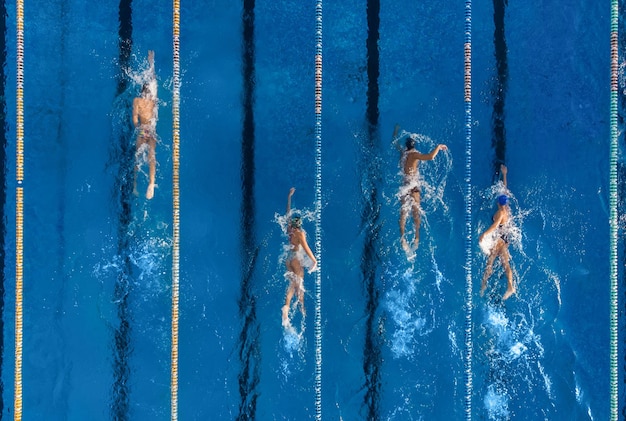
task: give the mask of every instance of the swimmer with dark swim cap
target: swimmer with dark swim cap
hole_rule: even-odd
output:
[[[148,148],[149,182],[145,196],[148,199],[152,199],[156,185],[155,181],[156,171],[156,144],[157,140],[156,131],[157,107],[156,98],[156,92],[151,92],[150,83],[154,83],[156,88],[156,76],[154,70],[154,51],[150,50],[148,53],[148,77],[151,82],[145,83],[142,87],[141,95],[133,99],[132,121],[137,131],[135,144],[136,156],[140,156],[140,149],[146,144]],[[136,159],[134,170],[133,192],[138,196],[137,187],[137,173],[139,169],[140,162]]]
[[[500,195],[497,199],[499,205],[503,206],[507,205],[508,201],[509,200],[507,195]]]
[[[289,281],[289,285],[286,292],[285,304],[282,308],[282,325],[287,329],[290,325],[289,314],[292,298],[296,295],[302,315],[305,316],[304,297],[304,269],[302,257],[300,252],[303,251],[313,263],[308,272],[314,272],[317,268],[317,261],[307,242],[305,233],[302,227],[302,217],[295,213],[292,216],[291,205],[291,198],[295,192],[295,188],[291,188],[289,192],[287,202],[286,215],[289,219],[289,223],[287,229],[287,233],[289,244],[289,255],[286,260],[287,277]]]
[[[433,160],[439,152],[447,150],[447,146],[443,144],[439,144],[428,153],[422,153],[416,150],[416,134],[410,134],[405,141],[405,149],[402,149],[398,141],[397,134],[400,127],[396,124],[393,136],[393,143],[400,154],[400,159],[399,163],[402,173],[402,182],[400,200],[401,201],[399,224],[401,245],[407,256],[414,255],[415,251],[418,247],[421,221],[421,193],[420,184],[421,182],[418,167],[420,162]],[[411,247],[405,237],[406,222],[409,216],[411,213],[413,222],[415,235]]]

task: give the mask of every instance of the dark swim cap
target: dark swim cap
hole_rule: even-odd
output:
[[[505,195],[500,195],[497,199],[498,203],[503,206],[505,206],[508,202],[508,197]]]
[[[406,148],[409,149],[414,149],[415,147],[415,141],[412,137],[408,137],[406,141]]]
[[[301,228],[302,224],[302,222],[301,217],[297,216],[295,216],[291,218],[290,222],[290,226],[293,228]]]

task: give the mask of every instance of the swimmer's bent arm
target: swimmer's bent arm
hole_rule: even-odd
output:
[[[502,221],[502,217],[500,213],[498,212],[497,216],[491,226],[484,231],[479,237],[479,243],[482,241],[485,236],[493,231],[500,225]]]
[[[317,261],[306,240],[306,236],[303,231],[302,233],[301,231],[301,243],[305,252],[306,252],[307,256],[312,260],[313,264],[313,265],[310,270],[312,272],[316,270],[317,266]]]
[[[447,146],[443,144],[438,144],[430,153],[426,154],[419,153],[417,154],[418,159],[423,160],[432,160],[436,157],[440,150],[447,150]]]

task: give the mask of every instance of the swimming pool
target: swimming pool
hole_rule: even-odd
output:
[[[322,191],[317,193],[314,92],[315,4],[293,1],[185,2],[181,5],[181,230],[178,410],[181,419],[315,419],[319,405],[324,419],[595,419],[609,419],[609,292],[608,199],[609,5],[580,0],[565,6],[538,1],[521,4],[472,4],[471,248],[472,305],[467,308],[464,217],[466,212],[464,78],[464,5],[436,0],[422,4],[357,0],[324,4]],[[114,2],[51,1],[25,10],[25,184],[23,402],[25,419],[167,419],[170,413],[171,286],[172,280],[172,5],[137,0]],[[2,417],[13,414],[15,243],[15,2],[6,2],[6,178],[2,363]],[[300,336],[284,332],[280,316],[286,287],[281,219],[290,187],[296,187],[292,205],[302,212],[311,245],[317,216],[321,218],[321,383],[316,384],[315,274],[305,274],[307,318],[293,319]],[[155,50],[159,95],[157,190],[151,201],[132,195],[134,136],[130,117],[149,49]],[[483,298],[478,292],[486,260],[476,241],[495,211],[495,171],[503,161],[508,166],[513,218],[521,233],[510,246],[518,294],[503,303],[504,279],[498,265]],[[421,165],[423,214],[419,248],[409,261],[399,244],[399,155],[391,143],[396,123],[401,143],[412,132],[424,152],[443,142],[450,150]],[[467,388],[465,333],[467,311],[472,318],[471,389]],[[139,171],[138,190],[146,189],[146,166]],[[314,215],[317,194],[321,193],[322,215]]]

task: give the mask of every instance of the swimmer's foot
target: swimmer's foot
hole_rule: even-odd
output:
[[[509,287],[505,293],[502,298],[503,301],[508,299],[511,295],[513,295],[516,291],[514,287]]]
[[[154,195],[155,184],[154,183],[150,183],[152,184],[149,184],[146,194],[146,198],[148,199],[152,199]]]
[[[410,247],[407,241],[403,236],[401,239],[401,244],[403,249],[406,253],[410,253]]]
[[[284,328],[288,328],[290,325],[289,316],[288,318],[289,307],[286,305],[285,304],[282,308],[282,325]]]
[[[418,249],[419,245],[419,236],[416,236],[414,239],[412,246],[412,248],[414,251]]]

